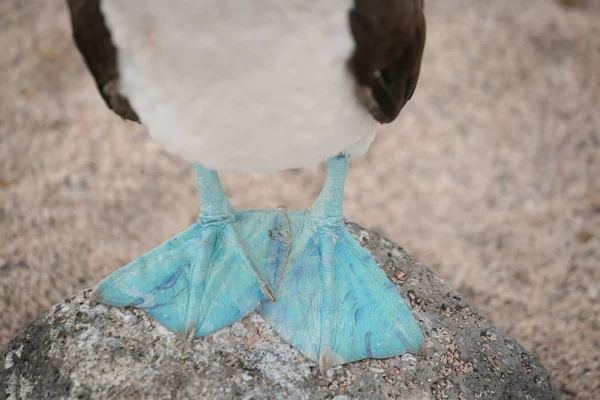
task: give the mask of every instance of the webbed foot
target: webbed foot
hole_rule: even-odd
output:
[[[289,248],[289,224],[284,212],[276,210],[234,212],[221,188],[216,173],[197,166],[197,175],[203,198],[200,220],[186,230],[102,280],[95,289],[94,296],[99,303],[116,306],[131,306],[143,309],[171,331],[184,335],[188,338],[210,334],[242,318],[261,304],[275,299],[273,290],[280,266],[285,264]]]
[[[386,358],[406,353],[423,354],[423,335],[409,308],[393,284],[379,267],[373,258],[351,235],[344,225],[341,208],[344,182],[349,158],[341,156],[330,160],[328,164],[328,175],[323,191],[311,209],[306,211],[287,214],[291,229],[291,248],[287,266],[275,288],[276,302],[264,304],[259,310],[271,326],[291,344],[309,358],[319,363],[322,372],[333,366],[367,358]]]

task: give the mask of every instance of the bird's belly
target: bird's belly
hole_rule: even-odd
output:
[[[246,171],[265,171],[300,167],[316,163],[342,151],[357,153],[365,152],[374,135],[376,123],[355,97],[353,80],[345,65],[354,45],[348,29],[348,10],[353,0],[302,1],[260,0],[245,3],[238,0],[182,0],[167,2],[160,0],[103,0],[102,8],[117,48],[122,92],[127,96],[151,135],[168,149],[193,162],[198,162],[210,168]]]

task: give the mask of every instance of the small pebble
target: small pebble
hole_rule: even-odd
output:
[[[383,369],[379,368],[371,368],[370,370],[375,373],[383,373],[384,371]]]
[[[242,373],[242,379],[246,382],[253,380],[253,377],[249,375],[244,373],[243,375]]]

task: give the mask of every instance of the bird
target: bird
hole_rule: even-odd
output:
[[[93,290],[93,301],[111,306],[141,308],[164,326],[189,341],[219,331],[255,311],[289,344],[318,364],[322,372],[335,366],[367,358],[387,358],[406,353],[426,356],[423,333],[410,308],[370,254],[352,236],[343,222],[342,199],[350,157],[365,154],[381,126],[396,120],[418,85],[426,37],[426,27],[423,0],[257,0],[248,3],[232,0],[67,0],[74,41],[106,104],[122,118],[144,124],[150,137],[194,166],[200,194],[199,219],[187,229],[102,279]],[[219,183],[218,170],[259,173],[301,168],[327,161],[327,173],[323,188],[310,208],[294,212],[284,209],[235,211]]]

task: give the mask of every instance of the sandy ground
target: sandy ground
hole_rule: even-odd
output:
[[[421,83],[398,123],[377,138],[368,155],[353,161],[346,192],[346,216],[366,227],[382,231],[472,299],[478,309],[540,357],[566,398],[597,399],[600,392],[600,93],[600,0],[590,0],[567,10],[550,0],[429,0],[427,6],[429,31]],[[120,120],[105,108],[73,44],[63,1],[1,0],[0,9],[0,345],[41,310],[83,288],[93,286],[99,279],[188,226],[196,217],[199,207],[192,167],[149,140],[141,127]],[[320,188],[324,171],[322,166],[268,175],[224,174],[224,183],[234,205],[245,208],[285,205],[292,209],[308,206]]]

